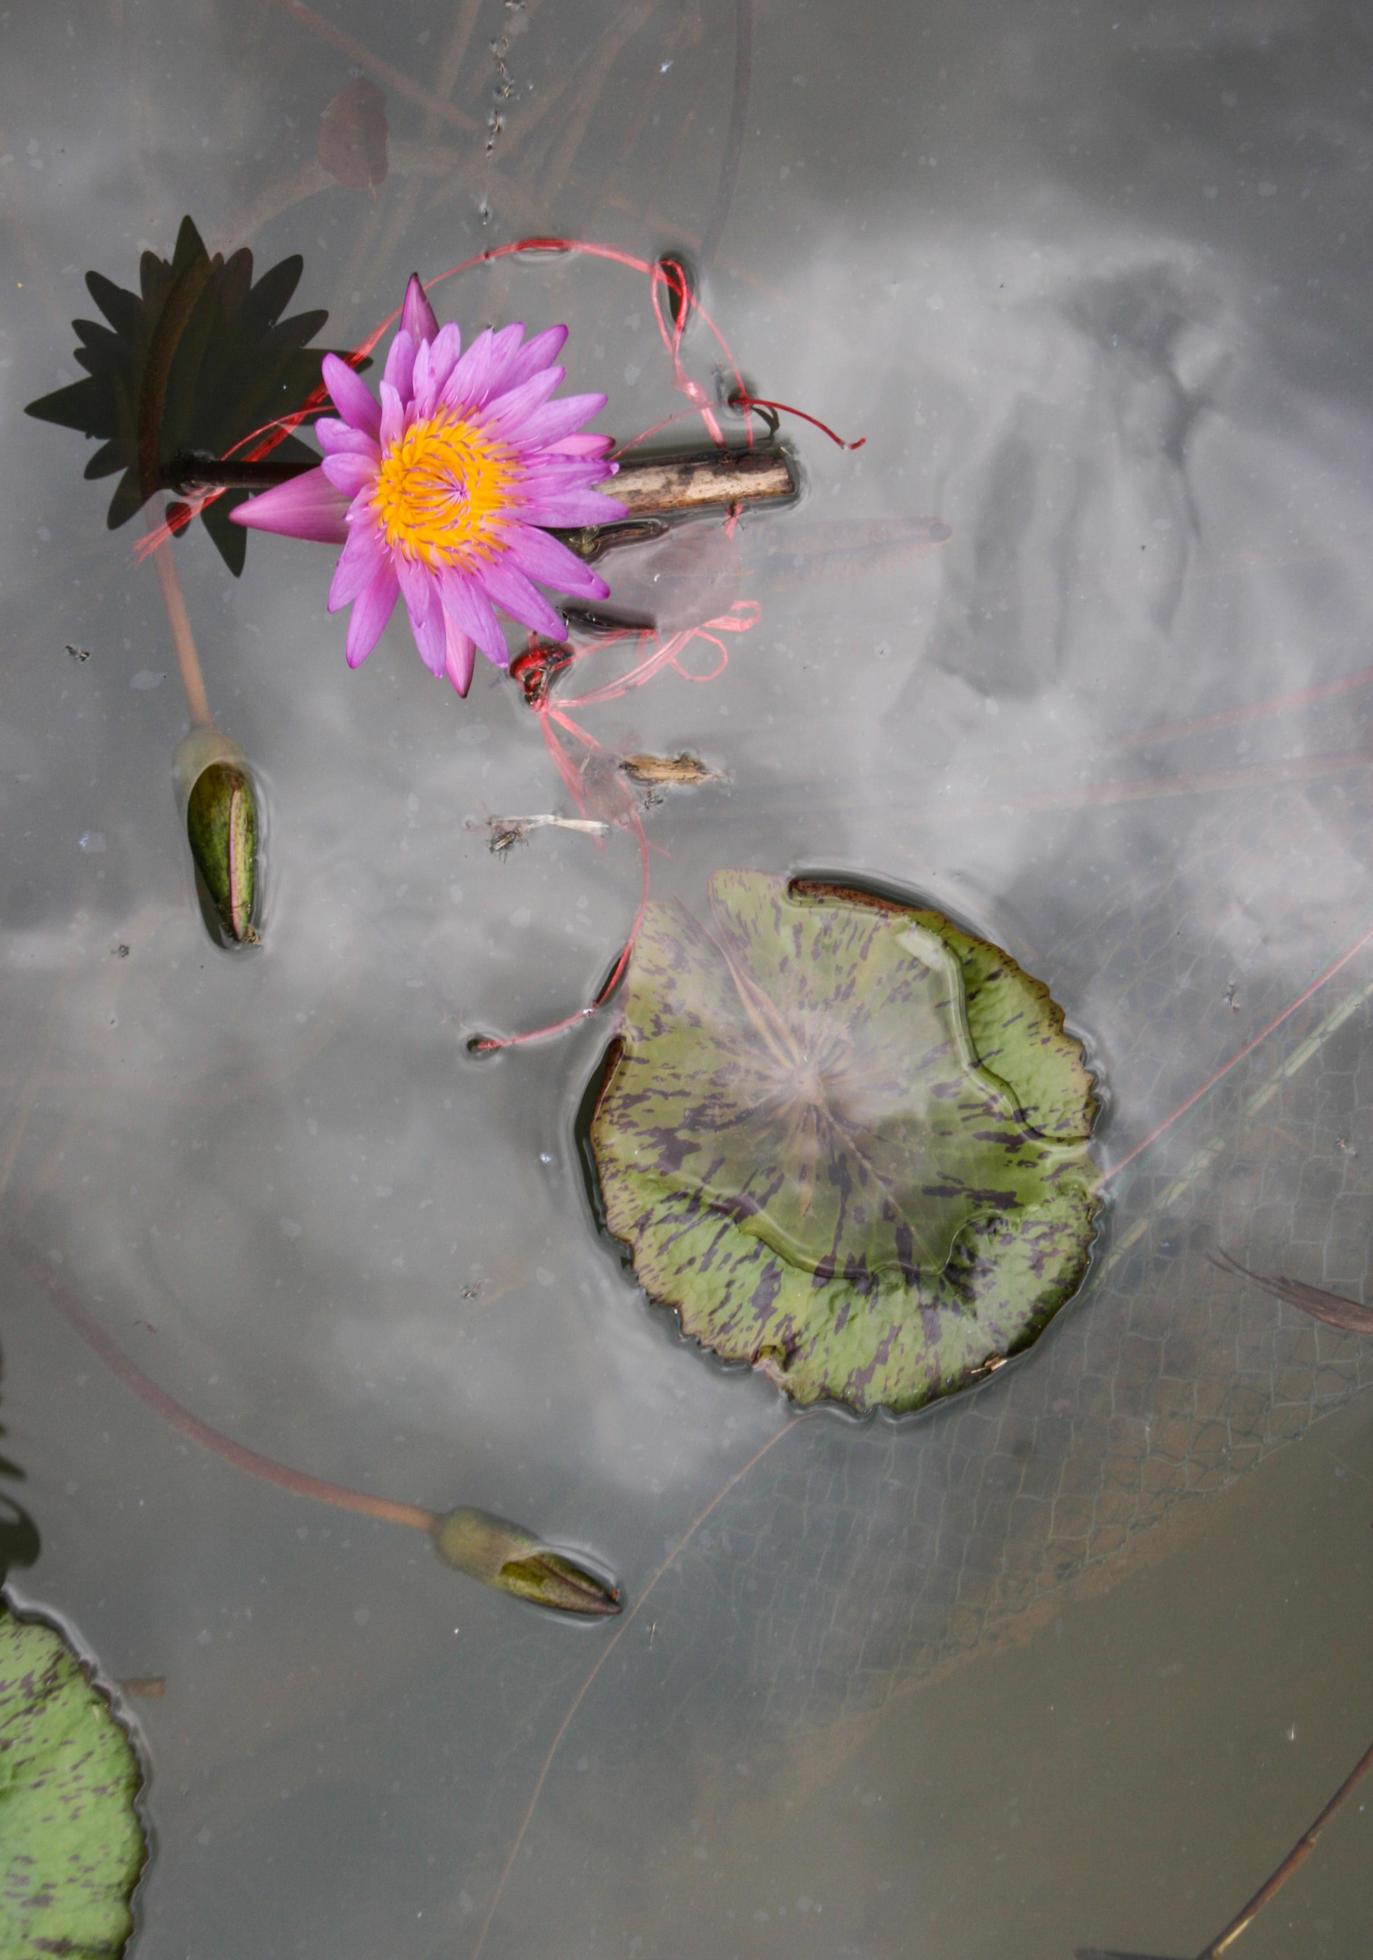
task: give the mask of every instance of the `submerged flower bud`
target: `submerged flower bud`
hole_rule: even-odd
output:
[[[194,863],[224,934],[236,944],[257,942],[254,919],[257,897],[257,802],[253,783],[243,751],[213,728],[193,730],[178,747],[174,761],[174,779],[184,807],[188,838]]]
[[[437,1518],[431,1531],[436,1551],[445,1563],[482,1583],[552,1610],[586,1616],[609,1616],[620,1612],[620,1590],[541,1542],[522,1528],[482,1510],[462,1506]]]

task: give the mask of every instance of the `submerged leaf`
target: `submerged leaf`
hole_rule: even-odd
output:
[[[46,1623],[21,1618],[0,1604],[0,1952],[9,1960],[32,1960],[61,1953],[75,1960],[116,1960],[133,1930],[129,1901],[147,1853],[135,1806],[143,1777],[131,1742],[61,1634]]]
[[[388,125],[384,93],[376,83],[360,77],[341,88],[322,112],[317,148],[320,163],[339,183],[352,188],[377,188],[388,174]]]
[[[910,1410],[968,1384],[1032,1341],[1083,1279],[1093,1237],[1098,1179],[1086,1147],[1096,1109],[1090,1073],[1047,990],[999,949],[970,937],[934,911],[872,898],[853,889],[725,870],[710,879],[711,928],[676,906],[650,903],[631,959],[624,1031],[613,1052],[590,1129],[608,1228],[630,1248],[637,1277],[654,1299],[678,1309],[684,1330],[727,1360],[752,1362],[801,1403],[833,1398],[859,1410]]]
[[[1095,1948],[1088,1949],[1078,1948],[1075,1952],[1075,1960],[1170,1960],[1169,1956],[1152,1955],[1116,1950],[1107,1950]],[[1171,1960],[1179,1960],[1179,1956],[1173,1956]]]
[[[444,1562],[479,1582],[549,1609],[582,1616],[609,1616],[621,1611],[619,1590],[566,1556],[546,1546],[521,1527],[477,1508],[461,1507],[436,1518],[432,1531],[436,1551]]]
[[[1337,1330],[1366,1336],[1373,1335],[1373,1309],[1346,1297],[1306,1282],[1292,1280],[1283,1275],[1267,1277],[1254,1272],[1223,1251],[1210,1257],[1212,1263],[1222,1270],[1250,1279],[1267,1293]]]

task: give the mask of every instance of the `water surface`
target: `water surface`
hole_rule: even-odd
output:
[[[616,600],[674,624],[760,605],[709,686],[668,674],[594,715],[608,749],[697,752],[728,777],[652,813],[654,895],[696,903],[718,865],[860,874],[921,895],[1003,944],[1069,1008],[1109,1092],[1102,1161],[1118,1164],[1373,924],[1367,756],[1369,134],[1364,28],[1335,4],[1148,8],[754,6],[744,95],[731,5],[408,5],[393,16],[330,0],[331,39],[282,5],[152,4],[70,20],[53,8],[9,21],[3,87],[8,658],[4,726],[5,1446],[43,1543],[19,1590],[69,1619],[112,1678],[165,1676],[163,1698],[133,1704],[151,1761],[156,1857],[140,1901],[139,1960],[470,1955],[555,1738],[560,1738],[481,1950],[499,1956],[939,1953],[941,1960],[1065,1960],[1077,1943],[1195,1952],[1284,1851],[1368,1739],[1369,1352],[1212,1269],[1211,1248],[1359,1296],[1368,1282],[1373,966],[1360,952],[1121,1174],[1090,1287],[1031,1356],[959,1402],[903,1425],[789,1415],[770,1387],[684,1348],[590,1229],[575,1115],[613,1024],[475,1063],[467,1035],[552,1021],[593,993],[634,914],[634,844],[547,830],[497,859],[473,819],[567,806],[518,690],[484,675],[461,705],[427,678],[398,628],[355,675],[323,610],[328,554],[256,537],[237,583],[197,532],[174,555],[215,711],[267,785],[270,830],[263,949],[237,958],[211,947],[193,903],[169,776],[185,715],[159,584],[105,517],[80,441],[19,414],[65,379],[88,266],[128,285],[189,209],[211,243],[306,257],[298,304],[330,307],[329,343],[356,342],[424,275],[523,234],[563,232],[642,254],[706,247],[703,293],[757,392],[805,406],[866,447],[846,453],[792,424],[807,483],[799,509],[616,571]],[[610,1560],[639,1611],[566,1724],[611,1628],[555,1625],[444,1572],[418,1535],[330,1511],[234,1475],[139,1406],[53,1314],[19,1244],[33,1246],[152,1377],[242,1442],[306,1470],[409,1502],[481,1504]],[[435,293],[441,318],[568,320],[572,386],[606,388],[622,436],[677,409],[641,279],[569,256],[489,265]],[[1356,1813],[1346,1814],[1244,1949],[1343,1960],[1369,1938]],[[385,62],[391,169],[375,191],[337,184],[315,159],[319,120],[361,51]]]

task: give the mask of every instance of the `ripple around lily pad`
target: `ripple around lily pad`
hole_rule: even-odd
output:
[[[973,937],[932,909],[876,898],[858,889],[739,870],[711,877],[707,924],[678,904],[650,903],[630,964],[623,1027],[608,1059],[589,1132],[606,1221],[650,1297],[679,1311],[683,1330],[727,1361],[754,1364],[800,1403],[834,1399],[857,1411],[909,1411],[970,1384],[1036,1338],[1084,1278],[1093,1240],[1100,1178],[1087,1148],[1098,1105],[1083,1052],[1046,989],[997,947]]]

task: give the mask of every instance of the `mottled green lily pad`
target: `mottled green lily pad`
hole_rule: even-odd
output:
[[[132,1930],[130,1900],[147,1852],[135,1805],[143,1777],[133,1747],[102,1692],[96,1688],[62,1635],[44,1622],[22,1618],[0,1604],[0,1953],[8,1960],[35,1960],[60,1954],[71,1960],[111,1960],[123,1953]]]
[[[1093,1239],[1099,1177],[1086,1148],[1096,1110],[1090,1071],[1049,992],[997,947],[975,939],[933,910],[875,899],[858,890],[725,870],[711,878],[708,926],[677,905],[650,903],[630,962],[623,1032],[612,1051],[590,1130],[608,1229],[627,1246],[644,1290],[679,1312],[684,1331],[725,1359],[762,1368],[799,1403],[835,1399],[857,1410],[910,1410],[966,1385],[1033,1340],[1083,1280]]]

